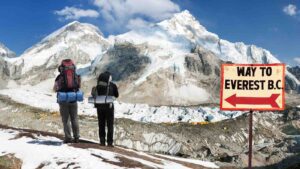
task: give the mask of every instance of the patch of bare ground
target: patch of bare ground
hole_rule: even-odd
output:
[[[141,159],[154,163],[161,165],[163,165],[162,161],[157,159],[146,156],[136,153],[135,152],[126,150],[126,149],[114,147],[113,148],[109,147],[101,146],[99,144],[91,143],[86,143],[88,142],[84,143],[72,144],[73,147],[86,149],[90,148],[104,150],[109,151],[127,156]]]
[[[74,162],[72,162],[68,164],[65,168],[66,169],[71,168],[69,167],[73,166],[77,164]]]
[[[36,139],[36,138],[32,133],[26,132],[22,132],[18,133],[14,138],[8,139],[10,140],[14,140],[19,139],[23,137],[27,137],[32,139]]]
[[[65,163],[66,162],[60,161],[59,161],[55,163],[59,166]]]
[[[166,160],[170,161],[175,162],[184,166],[195,169],[208,169],[210,168],[206,168],[206,167],[191,163],[181,161],[172,159],[170,158],[160,156],[156,155],[152,155],[155,157]]]
[[[55,137],[61,139],[63,139],[63,135],[58,134],[49,132],[35,130],[29,129],[23,129],[12,127],[7,126],[5,125],[1,125],[0,123],[0,129],[9,129],[19,131],[20,133],[24,133],[20,135],[22,136],[22,135],[26,136],[24,137],[29,136],[31,139],[32,137],[28,135],[30,134],[24,134],[25,133],[31,133],[31,135],[34,137],[32,134],[36,134],[38,136],[46,136]]]
[[[47,165],[44,163],[40,164],[36,169],[41,169]]]
[[[130,159],[123,156],[116,156],[115,158],[119,160],[119,162],[111,161],[104,158],[99,155],[95,154],[91,154],[94,156],[101,159],[105,162],[110,164],[122,167],[130,168],[134,168],[149,169],[154,169],[153,167],[147,166],[137,161],[133,160]]]

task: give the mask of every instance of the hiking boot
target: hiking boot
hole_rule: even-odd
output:
[[[65,144],[72,143],[72,140],[68,139],[66,139],[62,142]]]
[[[74,141],[74,143],[79,143],[79,138],[75,138]]]
[[[113,148],[114,147],[113,144],[109,144],[106,146]]]

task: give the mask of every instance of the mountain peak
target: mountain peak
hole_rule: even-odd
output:
[[[174,14],[174,16],[169,20],[176,20],[176,21],[181,23],[182,24],[191,24],[195,25],[197,24],[201,25],[200,24],[196,18],[187,10],[185,10],[179,13]]]
[[[200,24],[198,20],[187,10],[182,11],[182,12],[174,14],[170,19],[166,20],[163,21],[158,24],[159,25],[168,30],[172,32],[177,31],[183,33],[182,31],[186,29],[190,29],[191,28],[197,30],[201,32],[206,32],[206,28]]]
[[[43,71],[45,66],[51,71],[51,67],[56,67],[58,62],[64,58],[69,58],[73,59],[77,63],[86,64],[94,59],[104,51],[108,48],[109,44],[107,40],[103,36],[102,32],[95,26],[91,24],[85,23],[81,23],[77,21],[73,21],[60,28],[46,37],[40,42],[36,44],[32,47],[26,50],[15,62],[16,65],[24,65],[20,71],[20,74],[24,74],[29,72],[34,69],[43,68]]]
[[[78,21],[73,21],[69,23],[68,22],[67,26],[76,25],[78,25],[82,23]]]
[[[175,17],[181,17],[191,19],[195,19],[195,18],[188,10],[184,10],[178,13],[174,14]]]
[[[72,22],[71,22],[62,27],[49,35],[42,40],[43,42],[46,41],[50,40],[57,37],[57,36],[68,33],[73,32],[79,33],[90,34],[94,35],[103,36],[103,34],[98,27],[95,26],[91,24],[86,23],[82,23],[78,21],[74,21]]]

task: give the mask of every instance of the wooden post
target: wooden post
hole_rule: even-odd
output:
[[[249,145],[248,158],[248,169],[252,169],[252,150],[253,130],[252,132],[253,124],[253,112],[250,108],[249,121],[249,139],[248,137],[249,141]]]

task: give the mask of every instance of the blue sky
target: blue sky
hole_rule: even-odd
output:
[[[66,24],[74,20],[91,23],[98,26],[105,35],[122,33],[132,28],[143,24],[147,22],[156,22],[169,17],[174,13],[187,9],[210,31],[217,34],[222,38],[234,42],[241,41],[247,44],[254,44],[269,50],[282,61],[289,64],[293,64],[300,61],[300,0],[212,0],[125,0],[25,0],[2,0],[0,7],[0,41],[19,55],[25,50],[41,40],[42,38]]]

